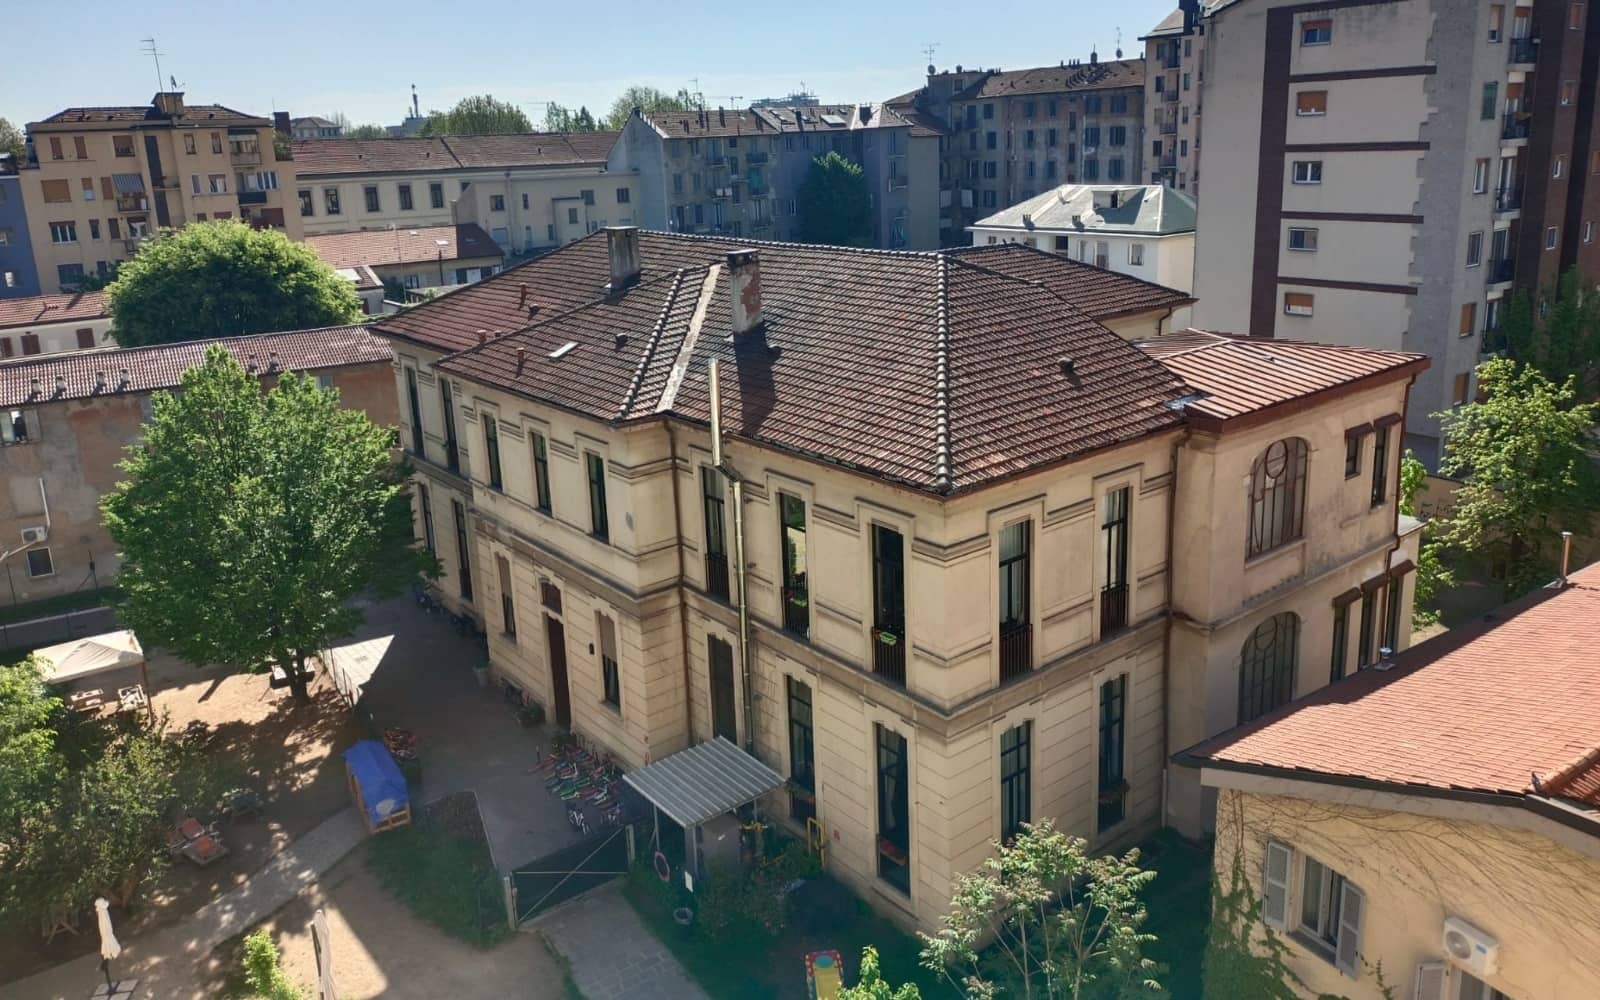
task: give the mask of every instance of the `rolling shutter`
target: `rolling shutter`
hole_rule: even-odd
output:
[[[1288,889],[1291,855],[1289,846],[1276,842],[1270,841],[1266,843],[1263,888],[1263,919],[1268,926],[1278,930],[1286,929],[1288,906]]]
[[[1345,881],[1340,884],[1341,901],[1335,964],[1340,971],[1354,978],[1359,978],[1361,934],[1364,917],[1364,893],[1352,883]]]
[[[1413,993],[1413,1000],[1444,1000],[1445,964],[1437,960],[1419,964],[1416,971]]]

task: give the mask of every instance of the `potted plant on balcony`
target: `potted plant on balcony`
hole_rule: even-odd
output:
[[[891,632],[884,630],[877,630],[877,639],[879,643],[885,646],[892,647],[898,644],[898,636]]]

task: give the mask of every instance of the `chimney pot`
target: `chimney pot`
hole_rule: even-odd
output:
[[[276,351],[269,351],[269,370],[276,371],[279,366],[279,359]]]
[[[119,370],[120,386],[125,388],[129,383],[129,371],[125,366]]]
[[[55,388],[57,395],[62,394],[65,390],[65,380],[63,375],[58,374],[55,378]]]
[[[634,226],[613,226],[606,229],[610,273],[609,292],[615,294],[636,283],[640,277],[639,230]]]
[[[519,308],[523,307],[526,303],[529,291],[527,283],[521,283],[519,286]]]
[[[516,370],[519,375],[522,372],[526,357],[526,348],[520,346],[516,348]]]
[[[733,334],[736,338],[758,329],[763,323],[762,293],[759,258],[757,250],[741,250],[728,252],[726,259],[730,285]]]
[[[40,388],[40,379],[37,377],[33,377],[30,380],[31,395],[38,395]]]
[[[1075,360],[1071,357],[1062,356],[1059,360],[1059,365],[1062,375],[1068,378],[1072,378],[1075,374]]]
[[[476,332],[476,336],[477,342],[480,346],[486,343],[488,332],[486,329],[478,329]]]

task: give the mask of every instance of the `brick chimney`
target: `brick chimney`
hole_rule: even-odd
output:
[[[291,135],[291,121],[289,112],[285,111],[273,111],[273,127],[275,132],[284,138],[289,138]]]
[[[728,252],[726,259],[731,295],[732,332],[736,338],[758,329],[763,322],[761,278],[758,254],[754,249]]]
[[[612,226],[606,228],[610,275],[609,292],[618,293],[638,281],[641,269],[639,253],[639,229],[633,226]]]
[[[157,109],[167,116],[174,117],[181,115],[184,111],[183,92],[175,91],[165,91],[156,93],[152,102]]]

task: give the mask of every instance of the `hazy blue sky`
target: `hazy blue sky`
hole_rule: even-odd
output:
[[[1015,68],[1086,57],[1093,46],[1109,57],[1121,28],[1124,51],[1131,57],[1142,47],[1135,40],[1174,8],[1177,0],[1008,0],[987,5],[968,2],[810,2],[623,0],[452,3],[447,0],[309,0],[111,3],[107,0],[6,0],[7,59],[0,60],[0,115],[22,125],[72,105],[143,104],[154,91],[157,75],[150,57],[141,53],[141,38],[154,34],[162,54],[161,65],[197,103],[219,103],[261,115],[277,109],[303,115],[343,111],[355,122],[397,123],[416,84],[424,111],[482,91],[521,104],[537,125],[549,100],[603,112],[620,89],[637,81],[672,91],[698,82],[709,103],[783,95],[803,84],[829,102],[880,99],[910,90],[921,81],[925,44],[936,42],[935,64]]]

